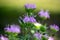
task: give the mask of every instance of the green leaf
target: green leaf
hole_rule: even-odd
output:
[[[46,32],[46,26],[41,26],[40,29],[41,32]]]
[[[40,38],[43,40],[48,40],[48,38],[44,37]]]

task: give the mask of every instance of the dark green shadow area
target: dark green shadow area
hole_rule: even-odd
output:
[[[13,8],[9,7],[11,8],[7,7],[2,7],[4,6],[0,7],[0,34],[2,32],[4,34],[3,28],[8,24],[19,24],[18,20],[19,16],[20,16],[24,15],[22,14],[25,13],[23,9],[21,11],[21,7],[20,9]]]

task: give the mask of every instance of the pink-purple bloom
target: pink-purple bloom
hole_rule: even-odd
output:
[[[42,10],[37,14],[41,17],[48,18],[50,18],[50,16],[47,10],[46,11]]]
[[[21,26],[17,25],[13,24],[14,25],[9,25],[3,29],[5,29],[5,31],[15,33],[20,33],[21,32],[20,27]]]
[[[31,23],[36,22],[36,19],[34,17],[30,17],[30,22],[33,22]]]
[[[49,37],[48,40],[54,40],[54,38],[53,37]]]
[[[40,33],[36,32],[34,35],[34,37],[35,37],[40,40],[42,36]]]
[[[36,5],[34,4],[25,4],[25,8],[30,9],[35,9],[36,7]]]
[[[25,22],[32,22],[32,23],[36,22],[36,19],[32,16],[28,17],[30,16],[25,16],[23,20]]]
[[[25,22],[29,22],[30,20],[28,16],[25,16],[23,20]]]
[[[0,38],[0,40],[8,40],[8,38],[1,35]]]
[[[50,25],[51,30],[52,29],[56,29],[54,30],[59,31],[59,26],[58,26],[54,24],[52,25]]]

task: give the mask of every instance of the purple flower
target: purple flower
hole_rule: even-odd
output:
[[[36,23],[36,19],[34,17],[30,17],[30,22],[34,23],[35,21]]]
[[[36,32],[34,35],[34,37],[38,38],[36,39],[41,39],[42,35],[40,33]]]
[[[54,30],[59,31],[59,27],[58,26],[54,24],[55,25],[50,25],[51,30],[52,29],[56,29]]]
[[[0,40],[8,40],[8,38],[1,35],[0,38]]]
[[[10,24],[10,28],[9,25],[3,29],[5,29],[5,31],[15,33],[20,33],[20,27],[17,25],[13,25],[15,24],[11,25]]]
[[[36,7],[36,5],[34,4],[25,4],[25,8],[30,9],[35,9]]]
[[[23,20],[25,22],[29,22],[30,20],[28,16],[25,16]]]
[[[37,14],[41,17],[48,18],[50,18],[49,14],[47,10],[44,12],[44,10],[42,10]]]
[[[23,20],[25,22],[32,22],[32,23],[36,22],[36,19],[32,16],[28,17],[30,16],[25,16]]]
[[[48,40],[54,40],[54,38],[53,37],[49,37]]]

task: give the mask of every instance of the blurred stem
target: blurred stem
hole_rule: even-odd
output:
[[[28,12],[28,14],[27,12],[28,16],[33,16],[33,12]]]

